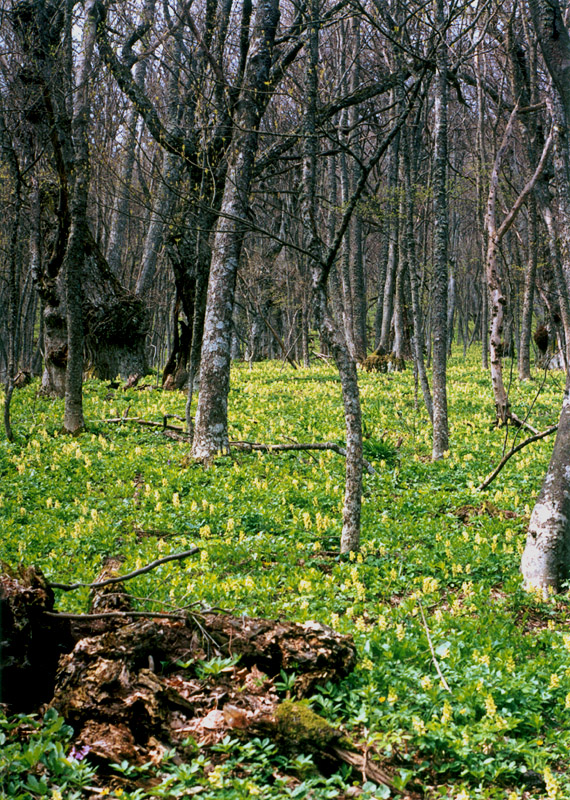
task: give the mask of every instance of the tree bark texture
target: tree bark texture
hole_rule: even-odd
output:
[[[354,353],[356,360],[361,363],[365,360],[367,353],[367,303],[363,248],[363,229],[361,215],[357,212],[352,219],[351,232],[352,244],[350,248],[350,279],[352,306],[351,312],[352,322],[352,334],[354,345]],[[351,80],[351,92],[356,92],[360,85],[361,79],[360,56],[361,45],[360,18],[356,14],[352,21],[351,39],[353,50],[353,64]],[[357,158],[362,159],[362,148],[358,139],[359,133],[358,127],[360,117],[358,108],[355,104],[350,110],[349,119],[350,128],[354,133],[355,140],[352,148]],[[359,174],[359,167],[355,165],[353,175],[353,187],[357,183]]]
[[[254,158],[257,149],[259,125],[269,98],[267,88],[275,34],[279,18],[279,0],[261,0],[256,12],[243,83],[235,113],[235,132],[230,151],[219,225],[214,241],[208,289],[208,294],[201,362],[200,388],[192,452],[196,459],[205,460],[220,452],[227,452],[229,448],[227,426],[227,400],[229,389],[232,322],[236,279],[246,226],[249,207],[249,192],[253,175]]]
[[[72,126],[73,159],[71,172],[72,190],[70,213],[71,217],[70,233],[63,264],[65,283],[67,342],[68,354],[66,368],[65,388],[64,429],[70,433],[75,433],[84,427],[82,399],[84,345],[83,312],[83,291],[82,280],[83,262],[88,229],[87,212],[90,172],[88,130],[89,126],[92,59],[96,35],[97,18],[93,3],[86,4],[81,57],[75,90]]]
[[[564,583],[570,576],[570,391],[567,385],[564,396],[558,429],[550,462],[544,482],[532,513],[527,534],[526,544],[521,563],[521,567],[526,587],[530,589],[539,590],[544,593],[561,591]]]
[[[517,105],[512,112],[503,137],[502,143],[497,153],[490,180],[486,219],[487,241],[486,269],[487,281],[491,302],[491,322],[490,345],[491,376],[498,423],[505,424],[512,416],[509,400],[503,379],[502,362],[504,343],[503,333],[505,320],[505,308],[507,301],[503,286],[503,281],[497,262],[498,246],[513,223],[524,202],[534,187],[544,167],[552,142],[553,136],[552,132],[545,143],[541,157],[533,175],[521,191],[500,225],[497,224],[496,209],[500,167],[509,145],[518,107]]]
[[[567,381],[557,434],[551,459],[539,497],[532,514],[521,564],[525,584],[544,593],[561,590],[570,573],[570,387]],[[529,0],[529,8],[537,38],[556,90],[552,109],[555,140],[554,154],[558,201],[560,243],[567,299],[570,288],[570,273],[568,269],[570,248],[570,205],[568,132],[570,127],[570,37],[563,20],[558,0]]]
[[[47,175],[31,174],[30,254],[31,273],[43,305],[45,367],[42,383],[43,392],[63,397],[65,393],[65,375],[68,358],[68,313],[75,319],[83,318],[83,326],[77,324],[72,335],[72,374],[77,377],[81,358],[79,336],[85,335],[86,355],[95,375],[103,378],[145,371],[144,348],[147,322],[142,305],[131,298],[110,271],[92,236],[88,223],[74,224],[82,215],[89,178],[89,153],[87,145],[82,139],[89,124],[87,85],[91,66],[80,60],[74,110],[71,102],[72,92],[64,78],[72,70],[61,55],[71,54],[71,44],[65,41],[65,29],[71,34],[64,15],[49,14],[44,4],[21,3],[14,7],[11,23],[23,53],[25,80],[24,100],[34,112],[29,116],[32,156],[46,152],[49,165]],[[98,2],[96,11],[88,3],[89,16],[100,11]]]
[[[432,456],[434,460],[442,458],[449,447],[446,378],[447,356],[447,301],[448,279],[448,216],[447,191],[448,111],[448,66],[446,26],[443,0],[436,0],[436,25],[439,42],[436,53],[435,99],[434,206],[434,275],[432,285],[433,387],[433,425]]]
[[[423,321],[421,317],[421,306],[419,292],[418,267],[416,259],[416,246],[414,228],[415,221],[414,206],[414,196],[411,175],[410,142],[411,133],[408,129],[403,143],[402,164],[404,179],[405,205],[405,222],[404,245],[406,252],[410,282],[410,289],[412,309],[413,335],[413,356],[424,401],[430,420],[433,425],[433,407],[430,388],[425,365],[424,354],[424,342]]]
[[[381,318],[380,335],[378,347],[383,353],[388,353],[390,349],[390,336],[392,320],[398,256],[399,222],[399,204],[397,194],[400,148],[400,134],[397,134],[390,148],[389,177],[388,189],[389,193],[387,202],[388,212],[387,230],[388,244],[387,260],[383,285],[382,311]],[[400,97],[401,92],[394,90],[392,96],[395,100]]]
[[[358,549],[360,540],[360,524],[363,462],[362,449],[362,429],[360,400],[356,367],[343,336],[338,329],[328,307],[326,288],[327,274],[317,226],[317,205],[316,200],[317,178],[317,153],[318,145],[316,123],[316,115],[318,96],[319,40],[319,0],[311,0],[309,21],[305,77],[306,104],[303,127],[304,138],[302,215],[305,248],[311,255],[311,274],[314,310],[322,341],[333,356],[338,369],[342,388],[346,434],[346,473],[342,531],[340,549],[342,553]]]
[[[107,259],[110,269],[119,277],[125,247],[129,216],[129,204],[132,187],[132,179],[135,162],[139,115],[136,105],[132,104],[129,110],[126,125],[126,133],[124,141],[124,151],[118,195],[116,199],[113,217],[113,222],[108,244]],[[141,58],[134,67],[134,80],[143,91],[146,75],[148,62],[146,58]],[[150,25],[155,11],[156,0],[145,0],[142,12],[141,25]],[[143,35],[143,43],[148,44],[147,37]]]
[[[530,360],[530,344],[532,332],[532,322],[534,302],[534,294],[537,265],[538,245],[537,214],[536,201],[533,195],[529,199],[527,258],[527,266],[525,272],[525,277],[520,339],[518,367],[519,379],[522,381],[531,379]]]

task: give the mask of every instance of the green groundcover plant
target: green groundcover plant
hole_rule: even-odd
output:
[[[39,397],[35,383],[16,394],[12,403],[16,442],[0,438],[0,559],[14,567],[20,562],[39,566],[51,581],[93,581],[105,556],[121,554],[125,573],[167,554],[199,545],[199,557],[164,565],[128,584],[139,610],[168,610],[198,603],[252,615],[318,621],[354,637],[359,655],[356,670],[340,684],[321,686],[311,700],[311,708],[363,745],[389,768],[397,791],[432,798],[551,798],[570,798],[570,635],[567,597],[538,598],[523,592],[519,570],[526,525],[550,455],[552,438],[530,445],[512,459],[486,493],[476,489],[520,432],[494,428],[490,380],[473,355],[466,362],[452,358],[449,369],[450,453],[438,463],[430,463],[431,431],[426,411],[416,404],[412,372],[359,375],[366,434],[365,454],[377,473],[365,475],[361,551],[348,557],[338,557],[345,462],[334,452],[239,453],[219,458],[207,469],[191,461],[187,443],[166,438],[159,429],[104,421],[125,415],[160,422],[165,414],[183,414],[184,395],[156,390],[114,389],[92,380],[85,385],[86,431],[74,439],[61,435],[62,403]],[[206,800],[255,797],[345,798],[360,786],[363,798],[392,796],[387,785],[362,784],[348,769],[321,775],[309,753],[282,753],[271,740],[227,738],[214,748],[198,750],[186,764],[166,755],[159,765],[116,764],[116,775],[154,775],[153,788],[123,789],[101,783],[96,768],[72,748],[72,730],[51,710],[44,716],[0,718],[0,789],[7,798],[80,798],[96,792],[125,798],[197,796]],[[322,366],[294,372],[280,363],[234,368],[230,404],[230,438],[268,443],[344,440],[340,385],[334,372]],[[557,421],[564,379],[554,371],[542,379],[511,387],[512,406],[541,430]],[[81,590],[57,596],[58,610],[85,611],[87,594]],[[283,674],[279,689],[285,697],[295,679]]]

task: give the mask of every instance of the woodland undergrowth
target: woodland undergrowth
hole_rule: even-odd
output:
[[[298,797],[324,798],[409,796],[436,798],[568,798],[570,794],[570,635],[568,598],[563,595],[546,600],[524,593],[518,569],[529,515],[549,459],[553,438],[536,442],[515,455],[485,493],[476,489],[520,433],[495,427],[490,379],[473,351],[466,362],[455,356],[449,364],[450,452],[439,463],[430,462],[431,432],[426,410],[415,405],[413,373],[359,374],[366,434],[365,455],[377,472],[365,475],[361,552],[338,557],[345,459],[333,452],[243,453],[218,458],[207,468],[191,462],[188,443],[167,438],[160,429],[103,421],[124,416],[160,421],[165,414],[184,414],[184,395],[152,388],[124,390],[91,380],[85,386],[86,431],[76,438],[61,435],[62,403],[40,397],[36,383],[16,393],[13,400],[14,444],[0,437],[0,560],[39,566],[51,582],[94,581],[106,555],[122,556],[124,573],[171,553],[199,546],[199,557],[167,564],[130,582],[137,609],[169,611],[193,604],[257,616],[321,622],[354,637],[359,656],[356,670],[339,685],[322,686],[311,700],[311,708],[368,748],[370,756],[389,771],[394,787],[364,783],[350,769],[323,776],[307,753],[283,754],[270,741],[229,739],[215,752],[200,750],[190,764],[163,763],[146,767],[157,776],[153,789],[129,791],[112,784],[98,793],[133,800],[144,797],[259,798]],[[230,400],[230,439],[268,443],[344,441],[339,380],[333,371],[321,365],[294,371],[278,362],[234,367]],[[82,798],[97,784],[95,769],[70,750],[68,729],[51,710],[45,719],[0,719],[0,785],[6,797]],[[511,406],[541,430],[557,422],[564,382],[561,372],[544,376],[537,372],[533,381],[511,386]],[[86,611],[87,590],[57,595],[58,610]],[[290,674],[277,688],[285,698],[295,681]]]

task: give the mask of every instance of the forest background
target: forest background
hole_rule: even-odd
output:
[[[518,533],[528,534],[521,558],[525,587],[539,593],[524,598],[512,563],[507,605],[543,603],[561,613],[569,567],[567,533],[570,404],[552,367],[566,369],[570,344],[568,85],[570,42],[563,8],[554,0],[523,3],[318,3],[177,3],[3,2],[0,113],[3,193],[0,370],[4,377],[5,458],[7,525],[20,524],[37,490],[18,488],[34,451],[42,470],[56,451],[92,463],[80,442],[101,443],[96,458],[104,461],[102,424],[127,426],[150,421],[167,431],[170,412],[182,417],[188,464],[206,486],[229,452],[259,445],[334,445],[327,456],[289,456],[297,464],[317,459],[329,496],[311,495],[319,516],[290,509],[292,523],[308,531],[337,530],[342,555],[335,568],[358,570],[368,551],[360,526],[367,481],[398,481],[409,451],[426,484],[469,460],[477,446],[500,459],[514,442],[556,433],[553,455],[538,500],[539,477],[528,491]],[[282,381],[274,366],[254,367],[257,360],[277,358],[294,382],[336,383],[322,361],[336,364],[341,390],[344,430],[302,420],[302,437],[289,422],[262,430],[259,410],[249,410],[262,436],[244,421],[227,423],[240,415],[238,392]],[[476,441],[449,438],[448,396],[456,392],[488,419]],[[84,375],[89,375],[86,408],[110,391],[94,380],[125,381],[126,408],[84,410]],[[529,766],[526,753],[492,776],[461,764],[450,773],[483,781],[486,793],[504,771],[506,783]],[[556,797],[560,754],[545,750],[540,763],[545,790]],[[462,486],[469,495],[438,510],[473,506],[473,492],[494,465],[488,458]],[[460,573],[447,538],[446,559],[432,589],[452,586]],[[134,389],[151,369],[168,395],[147,401]],[[14,425],[11,409],[15,388],[41,374],[41,399],[25,389]],[[488,691],[483,720],[492,721],[495,747],[506,719]],[[339,452],[346,462],[342,508],[338,509],[339,478],[327,478],[325,467]],[[60,447],[54,413],[49,397],[63,398],[63,431],[81,436]],[[465,364],[459,385],[448,384],[448,358],[461,350]],[[384,403],[401,414],[397,438],[379,423]],[[439,662],[422,609],[418,631],[434,665]],[[499,498],[483,509],[483,525],[505,522]],[[553,669],[539,697],[558,698],[559,667]],[[523,474],[506,511],[515,515],[530,475]],[[14,546],[32,546],[26,536],[5,542],[7,563],[15,564]],[[185,493],[172,486],[162,457],[163,478],[177,510]],[[472,399],[473,383],[484,387],[494,412]],[[512,527],[502,547],[506,555],[521,556]],[[414,400],[406,412],[398,405],[398,386],[407,386]],[[252,372],[240,370],[230,391],[230,364],[244,358]],[[107,532],[91,556],[115,555]],[[426,734],[426,718],[411,714],[413,736]],[[261,450],[243,459],[255,465],[279,455]],[[89,539],[97,542],[97,508],[90,508]],[[142,468],[129,478],[157,492]],[[263,520],[251,524],[259,536],[276,533]],[[454,713],[446,700],[439,723],[446,727]],[[532,385],[532,349],[543,376]],[[350,573],[357,599],[368,586]],[[487,543],[493,557],[500,548],[496,531]],[[203,519],[195,532],[207,540],[210,523]],[[49,511],[64,499],[48,493]],[[396,640],[406,640],[405,627],[397,622]],[[327,501],[343,521],[327,518]],[[481,367],[475,367],[474,344],[480,345]],[[364,613],[356,631],[373,624]],[[375,372],[374,379],[357,370],[357,364]],[[142,444],[157,439],[140,433]]]

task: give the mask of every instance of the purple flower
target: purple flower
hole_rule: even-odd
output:
[[[91,748],[87,745],[85,745],[78,749],[74,746],[72,748],[69,754],[69,758],[73,758],[78,762],[83,760],[88,753],[89,753]]]

